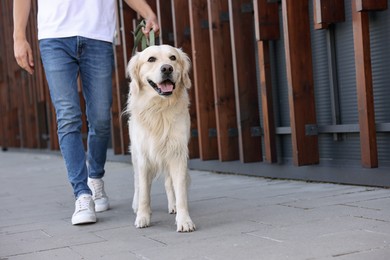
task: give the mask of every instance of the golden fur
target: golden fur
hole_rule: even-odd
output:
[[[165,185],[168,201],[168,210],[171,214],[176,213],[177,232],[190,232],[195,230],[195,226],[188,213],[187,190],[189,179],[187,170],[188,152],[188,143],[190,135],[189,97],[187,91],[192,86],[189,77],[190,61],[187,55],[179,49],[166,45],[148,47],[131,58],[127,69],[131,79],[128,99],[127,112],[130,116],[129,121],[129,130],[131,142],[130,150],[134,169],[134,189],[133,208],[136,214],[135,227],[142,228],[150,226],[151,213],[150,200],[150,192],[152,180],[159,174],[165,174]],[[171,81],[176,87],[171,91],[172,86]],[[169,80],[165,81],[168,76]]]

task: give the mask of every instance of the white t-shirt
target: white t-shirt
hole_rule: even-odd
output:
[[[53,38],[59,38],[77,36],[82,36],[88,38],[110,42],[113,42],[116,23],[116,7],[115,0],[38,0],[38,39]]]

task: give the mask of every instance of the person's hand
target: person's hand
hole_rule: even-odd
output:
[[[149,37],[149,34],[150,30],[153,30],[157,38],[158,34],[159,36],[160,27],[159,27],[157,18],[154,14],[153,16],[148,17],[144,20],[146,20],[146,24],[144,28],[142,28],[142,30],[146,37]]]
[[[34,62],[32,50],[29,43],[25,40],[15,40],[14,43],[14,55],[19,66],[25,70],[30,74],[32,75],[34,71]]]

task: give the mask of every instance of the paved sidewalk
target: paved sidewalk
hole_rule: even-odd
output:
[[[0,260],[71,259],[170,259],[266,259],[312,259],[363,260],[390,259],[390,189],[385,189],[329,184],[266,179],[255,177],[216,174],[208,172],[191,171],[192,182],[189,195],[191,217],[198,227],[196,232],[186,234],[175,232],[174,216],[167,213],[167,204],[162,181],[158,180],[154,183],[152,195],[152,226],[146,229],[136,229],[133,225],[135,217],[131,210],[133,186],[131,164],[116,162],[107,162],[105,182],[112,208],[108,211],[98,214],[99,223],[73,227],[69,221],[75,207],[70,186],[67,181],[62,158],[55,154],[30,153],[14,151],[0,152]]]

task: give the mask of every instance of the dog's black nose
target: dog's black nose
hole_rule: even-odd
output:
[[[172,66],[168,64],[163,64],[165,65],[162,65],[160,69],[162,73],[166,75],[170,75],[173,71],[173,67]]]

